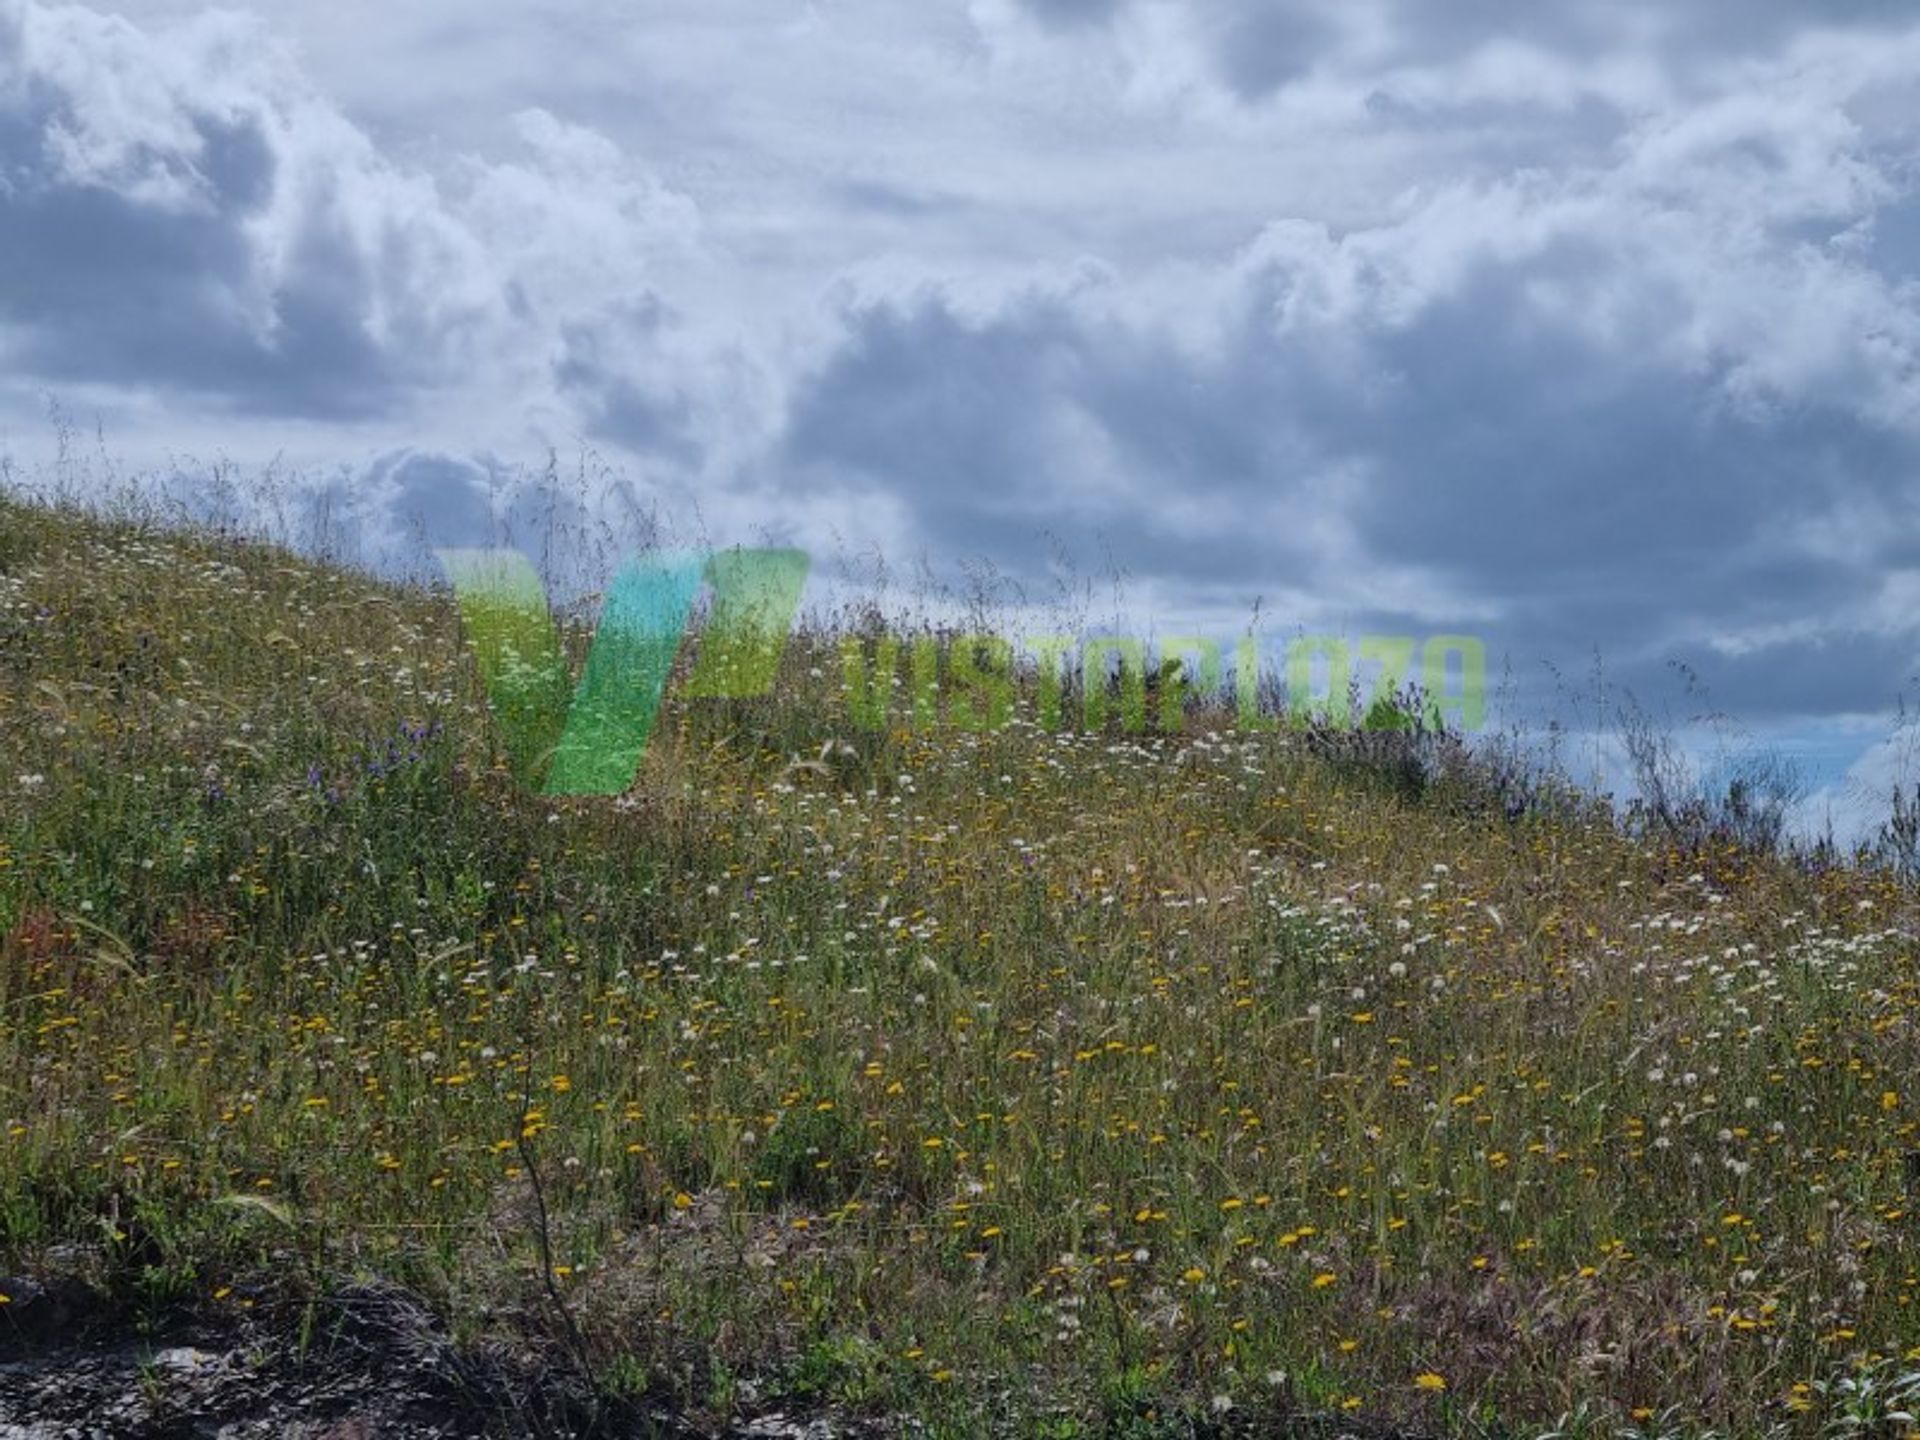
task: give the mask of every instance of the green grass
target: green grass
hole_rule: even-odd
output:
[[[83,1270],[136,1309],[252,1304],[372,1273],[418,1290],[464,1334],[557,1340],[527,1162],[539,1167],[557,1293],[603,1383],[723,1409],[741,1383],[926,1418],[941,1433],[1141,1434],[1222,1406],[1289,1406],[1462,1432],[1818,1433],[1920,1369],[1920,1250],[1903,1177],[1920,1099],[1912,895],[1881,874],[1724,852],[1666,854],[1622,832],[1598,806],[1559,805],[1510,820],[1443,787],[1386,784],[1292,732],[1136,736],[901,727],[868,733],[845,713],[830,636],[795,644],[778,693],[753,703],[672,700],[634,789],[617,799],[542,799],[506,774],[448,597],[384,587],[257,545],[0,503],[0,1265]]]

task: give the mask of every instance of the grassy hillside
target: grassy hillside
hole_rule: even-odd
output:
[[[1911,897],[1883,876],[1714,851],[1664,854],[1578,803],[1509,811],[1453,786],[1414,798],[1364,763],[1329,764],[1292,732],[1161,737],[852,727],[823,649],[796,646],[780,694],[758,702],[673,702],[629,795],[552,801],[520,791],[501,767],[450,599],[387,589],[231,538],[170,534],[0,503],[0,1271],[83,1274],[130,1309],[267,1305],[375,1274],[421,1293],[465,1334],[549,1347],[610,1391],[649,1389],[720,1415],[752,1387],[925,1416],[939,1433],[1114,1434],[1182,1433],[1167,1416],[1294,1407],[1460,1433],[1809,1433],[1875,1407],[1919,1367],[1919,1049]]]

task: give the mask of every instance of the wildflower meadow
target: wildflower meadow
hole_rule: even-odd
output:
[[[715,1427],[769,1395],[942,1435],[1140,1436],[1245,1433],[1632,1436],[1903,1434],[1920,1377],[1920,1009],[1912,881],[1864,856],[1817,863],[1711,832],[1683,846],[1548,775],[1515,776],[1444,734],[1239,728],[1202,705],[1145,730],[925,724],[906,707],[880,729],[852,722],[841,678],[858,629],[802,625],[768,694],[737,699],[668,692],[633,785],[616,795],[549,796],[516,782],[449,592],[381,583],[249,540],[0,499],[0,1274],[85,1283],[104,1315],[137,1331],[176,1313],[270,1312],[322,1335],[341,1287],[375,1280],[419,1298],[464,1346],[510,1346],[574,1377],[610,1414],[642,1397]],[[561,628],[576,666],[591,637]]]

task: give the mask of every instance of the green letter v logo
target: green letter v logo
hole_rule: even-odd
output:
[[[600,619],[572,705],[566,703],[571,674],[538,577],[525,557],[512,550],[440,550],[515,775],[549,795],[617,794],[630,786],[654,725],[700,583],[706,577],[714,588],[713,614],[691,682],[693,694],[744,697],[770,690],[809,565],[804,553],[788,550],[739,550],[713,555],[685,552],[652,553],[621,568],[605,598]]]

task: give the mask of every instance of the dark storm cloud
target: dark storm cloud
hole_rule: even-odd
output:
[[[325,100],[259,22],[216,12],[150,31],[85,8],[0,0],[0,349],[13,371],[45,387],[118,386],[204,407],[218,415],[329,421],[407,418],[434,395],[504,390],[524,401],[543,384],[561,409],[577,403],[584,429],[693,464],[698,458],[684,395],[652,393],[631,378],[635,353],[618,349],[632,305],[632,273],[662,228],[671,235],[687,228],[686,204],[640,176],[610,141],[533,109],[513,116],[528,161],[464,164],[452,185],[396,162]],[[581,267],[567,249],[594,255]]]
[[[1751,416],[1727,405],[1716,373],[1684,374],[1648,359],[1667,337],[1657,329],[1615,335],[1606,343],[1540,320],[1526,296],[1541,275],[1564,278],[1568,265],[1594,267],[1578,284],[1600,290],[1611,279],[1595,260],[1560,259],[1549,253],[1530,265],[1483,266],[1407,324],[1370,330],[1355,363],[1330,373],[1306,350],[1283,346],[1276,363],[1284,393],[1325,454],[1364,457],[1370,476],[1366,503],[1354,511],[1370,552],[1387,562],[1413,561],[1509,594],[1600,595],[1623,622],[1634,625],[1662,594],[1765,606],[1767,592],[1738,573],[1751,558],[1770,563],[1774,545],[1791,543],[1793,521],[1875,493],[1899,495],[1910,486],[1920,455],[1912,439],[1835,408],[1814,403]],[[1351,384],[1355,369],[1376,379],[1373,387]]]
[[[1882,209],[1875,215],[1869,230],[1867,259],[1880,272],[1903,279],[1920,281],[1920,198],[1910,197]]]
[[[648,296],[620,305],[591,323],[565,327],[554,375],[560,389],[574,396],[582,411],[587,435],[614,442],[634,454],[697,468],[704,454],[696,435],[696,418],[691,398],[667,385],[636,384],[628,368],[635,346],[644,346],[675,326],[675,318],[656,296]]]
[[[1234,604],[1289,584],[1321,591],[1356,628],[1391,634],[1451,629],[1445,605],[1499,618],[1481,629],[1518,662],[1605,653],[1623,683],[1659,689],[1669,656],[1688,655],[1750,717],[1886,706],[1920,656],[1920,615],[1888,620],[1875,609],[1890,578],[1920,574],[1920,428],[1913,426],[1913,297],[1874,268],[1812,256],[1793,203],[1782,206],[1774,239],[1722,253],[1714,200],[1699,199],[1692,244],[1648,264],[1644,191],[1603,178],[1582,191],[1446,198],[1395,226],[1343,240],[1288,226],[1239,265],[1212,344],[1179,344],[1160,326],[1122,316],[1118,291],[1013,294],[993,311],[966,310],[933,293],[849,310],[844,343],[796,391],[788,449],[794,471],[823,489],[887,494],[950,550],[981,552],[1036,583],[1050,535],[1099,533],[1120,566],[1161,593]],[[1427,605],[1369,604],[1364,576],[1417,576]],[[1750,329],[1750,295],[1777,286],[1776,329]],[[1733,264],[1748,267],[1753,288],[1715,285]],[[1831,287],[1832,306],[1791,293],[1807,284]],[[1580,222],[1539,218],[1569,203]],[[1532,225],[1545,233],[1521,245],[1507,237]]]
[[[1530,47],[1584,66],[1624,57],[1642,57],[1660,66],[1717,65],[1732,57],[1776,52],[1803,32],[1834,28],[1891,28],[1911,22],[1911,7],[1900,0],[1702,0],[1677,6],[1664,0],[1566,0],[1555,4],[1525,5],[1503,0],[1196,0],[1182,12],[1218,83],[1242,102],[1258,103],[1326,61],[1353,76],[1452,66],[1490,47]],[[1068,42],[1144,8],[1135,0],[1015,0],[1045,28]]]
[[[913,220],[950,215],[961,206],[959,202],[950,197],[874,181],[849,181],[835,187],[838,198],[854,211],[902,219]]]
[[[359,469],[301,486],[293,498],[290,540],[308,550],[358,562],[382,573],[434,575],[431,551],[436,547],[477,548],[503,543],[502,507],[517,478],[491,457],[454,456],[428,450],[404,449],[379,454]]]
[[[427,449],[407,448],[379,454],[363,467],[323,482],[302,484],[293,495],[286,538],[306,550],[357,563],[381,574],[435,582],[445,578],[437,549],[514,547],[538,561],[555,602],[565,604],[594,589],[620,555],[607,553],[603,528],[577,488],[555,471],[533,471],[487,455],[457,455]],[[207,512],[211,496],[196,508]]]
[[[130,26],[82,11],[40,11],[14,6],[0,28],[10,83],[0,90],[0,130],[6,159],[0,194],[0,333],[13,365],[50,382],[108,382],[196,392],[238,410],[335,418],[391,411],[443,351],[460,318],[440,311],[428,288],[432,270],[448,260],[446,237],[370,206],[352,184],[359,163],[348,134],[298,124],[299,100],[192,81],[217,39],[244,39],[239,22],[202,24],[176,54],[144,55]],[[336,144],[332,164],[313,165],[312,143]]]
[[[1911,19],[1911,9],[1896,0],[1697,0],[1685,5],[1668,5],[1655,0],[1582,0],[1553,6],[1517,6],[1501,0],[1473,0],[1438,7],[1415,0],[1395,0],[1391,13],[1409,51],[1442,58],[1474,44],[1510,35],[1574,55],[1598,53],[1614,47],[1623,34],[1643,33],[1670,50],[1720,54],[1771,49],[1796,32],[1838,26],[1900,25]]]
[[[1209,38],[1214,60],[1225,83],[1243,100],[1257,101],[1310,70],[1315,60],[1331,46],[1338,34],[1336,28],[1313,8],[1281,5],[1248,5],[1224,9]]]
[[[1032,296],[985,320],[962,318],[937,296],[855,312],[846,344],[796,391],[783,470],[827,492],[882,495],[909,504],[915,532],[936,538],[944,553],[985,557],[1036,589],[1063,541],[1079,566],[1121,565],[1142,580],[1171,581],[1188,594],[1196,587],[1223,587],[1241,607],[1280,575],[1308,582],[1321,561],[1306,530],[1288,525],[1313,513],[1308,440],[1283,400],[1285,378],[1273,355],[1241,354],[1226,362],[1195,363],[1156,335],[1083,315],[1064,297]],[[1174,505],[1199,505],[1213,517],[1200,533],[1171,533],[1165,512]]]
[[[1108,21],[1123,8],[1128,0],[1020,0],[1023,6],[1046,26],[1064,29],[1077,28]]]

